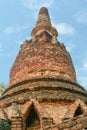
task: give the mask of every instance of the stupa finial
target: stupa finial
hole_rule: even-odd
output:
[[[36,28],[38,26],[45,26],[43,25],[47,26],[51,26],[51,23],[49,15],[48,10],[46,7],[42,7],[39,12],[38,19],[36,24]]]

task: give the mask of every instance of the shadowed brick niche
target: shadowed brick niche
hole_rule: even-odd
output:
[[[59,42],[57,39],[58,33],[56,29],[52,26],[50,18],[48,11],[46,7],[42,7],[40,10],[36,24],[34,29],[32,30],[31,35],[31,39],[29,40],[24,41],[12,67],[10,73],[10,80],[8,88],[5,90],[0,98],[0,119],[7,120],[8,118],[11,122],[11,130],[86,130],[87,128],[87,93],[85,89],[80,85],[77,83],[75,70],[73,64],[72,59],[64,44]]]

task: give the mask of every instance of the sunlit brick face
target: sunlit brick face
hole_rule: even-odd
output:
[[[47,9],[43,7],[40,11],[36,25],[32,32],[32,39],[29,41],[24,42],[21,47],[21,49],[14,63],[10,73],[10,84],[13,84],[20,81],[30,78],[34,78],[43,76],[44,77],[50,77],[59,78],[57,77],[65,78],[71,80],[76,81],[76,76],[75,72],[71,58],[64,45],[58,42],[57,37],[58,34],[55,28],[51,26],[50,18]]]

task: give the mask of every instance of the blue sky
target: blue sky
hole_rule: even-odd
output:
[[[21,43],[27,39],[27,40],[31,38],[31,32],[35,25],[40,7],[44,6],[48,8],[51,19],[52,24],[57,30],[59,34],[58,39],[61,43],[63,42],[70,53],[72,58],[73,62],[76,72],[77,78],[77,82],[87,89],[87,0],[0,0],[0,62],[1,60],[0,69],[0,83],[8,84],[9,82],[9,78],[10,70],[20,48]]]

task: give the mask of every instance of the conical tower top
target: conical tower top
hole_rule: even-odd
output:
[[[40,10],[38,17],[37,24],[36,22],[36,27],[41,26],[45,26],[43,25],[47,26],[51,26],[50,17],[49,16],[48,9],[46,7],[42,7]]]
[[[55,37],[53,39],[57,39],[55,38],[59,35],[58,34],[57,30],[53,27],[52,28],[50,17],[48,11],[49,10],[45,7],[42,7],[39,12],[38,18],[36,24],[35,28],[33,29],[31,35],[32,35],[32,39],[35,43],[37,41],[34,39],[38,39],[34,37],[39,37],[40,34],[42,34],[42,32],[47,32],[50,36]],[[58,42],[56,40],[54,41]]]

